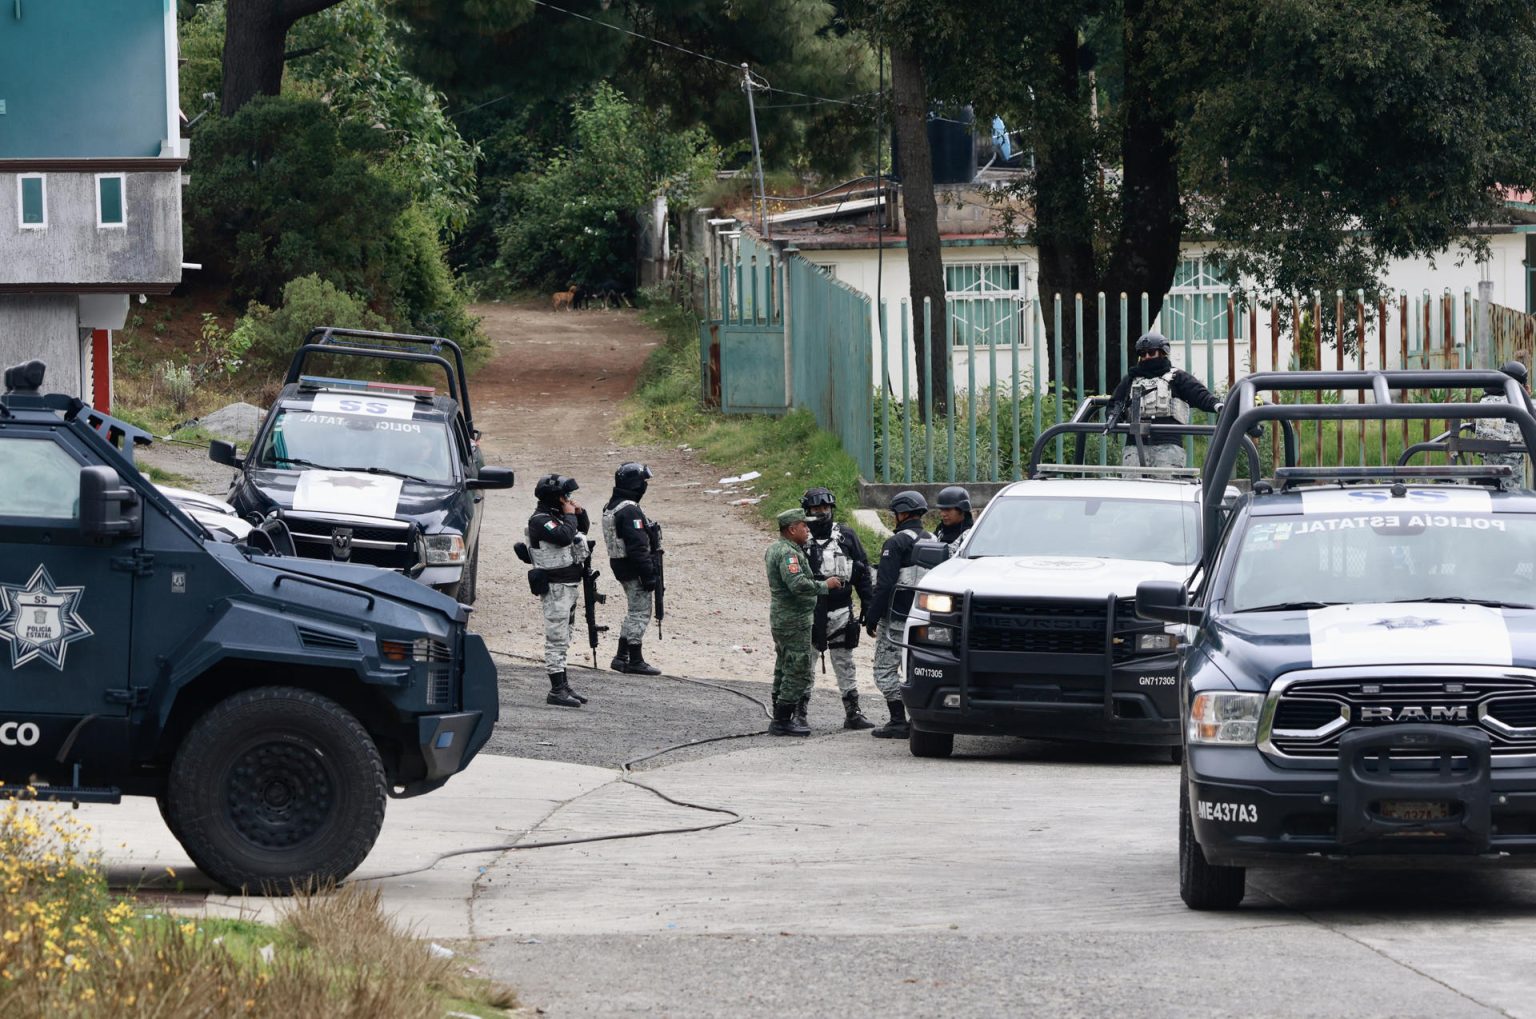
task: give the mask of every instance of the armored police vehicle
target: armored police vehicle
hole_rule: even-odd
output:
[[[169,827],[201,870],[223,886],[255,890],[344,877],[368,855],[382,824],[386,796],[413,796],[438,788],[467,764],[487,741],[498,714],[496,674],[482,638],[467,631],[468,608],[402,576],[370,567],[273,554],[282,532],[269,521],[237,538],[235,526],[207,529],[149,482],[132,465],[133,445],[150,437],[67,396],[41,396],[42,364],[6,371],[0,417],[0,627],[0,792],[49,800],[115,803],[124,795],[155,796]]]
[[[227,442],[212,442],[209,457],[238,471],[227,498],[241,515],[256,521],[276,512],[286,524],[301,557],[370,564],[399,572],[472,605],[475,599],[484,490],[511,487],[514,474],[507,468],[482,466],[468,406],[462,355],[451,340],[329,329],[296,353],[285,384],[245,457]],[[305,361],[316,356],[332,361],[387,360],[443,369],[449,382],[447,396],[429,387],[304,374]],[[440,352],[419,352],[399,344],[430,343],[453,354],[452,366]]]
[[[1297,460],[1289,423],[1296,420],[1450,420],[1454,424],[1440,451],[1455,454],[1461,419],[1497,418],[1514,423],[1523,442],[1505,443],[1493,455],[1536,449],[1536,422],[1514,382],[1494,371],[1260,374],[1238,383],[1219,422],[1205,466],[1203,549],[1191,581],[1149,580],[1137,591],[1137,611],[1148,620],[1189,626],[1193,635],[1180,663],[1180,705],[1186,748],[1180,794],[1180,891],[1192,909],[1226,909],[1239,905],[1248,865],[1346,863],[1442,866],[1481,863],[1536,863],[1536,495],[1514,488],[1508,465],[1282,468],[1234,505],[1228,521],[1212,496],[1232,468],[1232,437],[1265,420],[1287,425],[1288,464]],[[1393,396],[1402,389],[1480,390],[1487,384],[1507,389],[1508,403],[1398,403]],[[1375,402],[1257,404],[1259,393],[1278,390],[1366,390]]]
[[[1117,433],[1136,441],[1133,424],[1090,421],[1109,401],[1096,397],[1083,404],[1071,422],[1045,430],[1035,445],[1030,464],[1031,479],[1005,487],[982,512],[960,552],[950,560],[943,545],[920,543],[916,551],[920,564],[937,564],[919,582],[906,627],[907,666],[902,695],[912,722],[909,751],[920,757],[949,756],[957,733],[1168,747],[1175,758],[1180,741],[1177,681],[1178,633],[1135,616],[1134,593],[1145,579],[1183,580],[1199,559],[1199,490],[1192,469],[1099,467],[1083,464],[1088,434]],[[1073,464],[1041,464],[1040,458],[1059,435],[1076,436]],[[1166,434],[1210,434],[1211,425],[1139,425]]]

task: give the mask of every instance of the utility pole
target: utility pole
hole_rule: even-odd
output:
[[[760,219],[760,228],[765,238],[769,235],[766,213],[766,196],[759,139],[755,115],[755,105],[753,97],[754,86],[749,66],[745,61],[741,66],[743,73],[743,85],[748,101],[752,144],[756,166],[757,192],[759,197]]]

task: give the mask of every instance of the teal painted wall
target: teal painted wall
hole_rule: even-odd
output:
[[[139,157],[159,155],[167,129],[167,103],[177,101],[166,95],[165,19],[168,0],[3,0],[0,4],[0,98],[6,105],[0,120],[0,158]]]

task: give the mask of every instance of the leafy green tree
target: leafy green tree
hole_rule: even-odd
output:
[[[907,41],[919,50],[930,96],[976,102],[1022,130],[1034,171],[1005,198],[1039,252],[1041,292],[1067,294],[1063,328],[1074,331],[1070,294],[1149,294],[1154,315],[1177,267],[1181,240],[1191,232],[1213,237],[1231,266],[1267,292],[1373,284],[1387,258],[1432,254],[1458,244],[1480,247],[1471,229],[1495,210],[1502,187],[1536,184],[1536,10],[1524,0],[1239,0],[1215,5],[1187,0],[1075,0],[1025,4],[1004,0],[864,0],[856,6],[862,21],[897,45]],[[1083,366],[1085,378],[1098,378],[1097,351],[1090,343]],[[1099,324],[1092,300],[1085,303],[1084,334],[1093,336]],[[1111,349],[1106,373],[1111,383],[1120,373],[1123,351]],[[1107,333],[1119,334],[1117,301],[1110,301]],[[1071,378],[1077,369],[1069,345],[1061,372]]]
[[[659,115],[638,108],[611,86],[601,85],[573,112],[572,147],[558,149],[534,170],[512,180],[504,196],[505,223],[500,231],[500,265],[509,281],[517,285],[563,285],[575,281],[630,280],[633,272],[636,213],[659,194],[675,201],[697,191],[716,165],[717,152],[702,126],[680,132],[667,130]]]

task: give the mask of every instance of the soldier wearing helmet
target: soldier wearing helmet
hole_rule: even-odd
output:
[[[602,526],[613,575],[621,584],[626,596],[627,612],[621,625],[618,652],[609,665],[615,671],[644,675],[657,675],[661,672],[644,660],[641,644],[652,615],[652,594],[657,588],[658,574],[655,550],[659,548],[659,527],[650,521],[639,505],[653,473],[642,463],[628,462],[616,469],[613,493],[602,512]]]
[[[558,706],[580,707],[587,699],[570,688],[567,676],[567,653],[571,640],[583,571],[589,552],[585,537],[589,529],[588,513],[570,498],[580,488],[574,478],[552,473],[542,476],[535,485],[536,510],[529,520],[526,528],[528,551],[532,566],[543,576],[535,583],[544,590],[540,595],[545,621],[545,662],[551,688],[545,703]]]
[[[1167,338],[1154,331],[1142,335],[1135,343],[1136,364],[1121,380],[1113,394],[1113,412],[1132,418],[1131,408],[1139,405],[1141,422],[1148,424],[1189,424],[1191,406],[1214,414],[1222,405],[1197,378],[1188,372],[1172,367],[1170,359],[1171,346]],[[1127,439],[1122,454],[1122,466],[1184,467],[1186,462],[1182,438],[1177,435],[1149,435],[1143,442],[1150,463],[1142,464],[1135,440]]]
[[[967,490],[960,486],[947,486],[939,492],[936,502],[940,515],[940,526],[936,533],[937,538],[945,543],[951,559],[957,554],[967,534],[974,524],[970,497]]]
[[[873,669],[875,682],[886,700],[890,716],[889,722],[871,731],[874,737],[904,739],[911,734],[900,693],[902,652],[891,632],[892,624],[889,615],[898,586],[911,587],[928,571],[913,562],[913,549],[919,540],[932,539],[933,535],[923,528],[923,517],[929,508],[921,492],[907,490],[898,493],[888,506],[896,521],[895,533],[882,546],[874,588],[874,595],[866,614],[866,633],[876,638]]]
[[[1475,438],[1520,443],[1524,440],[1517,425],[1512,421],[1499,418],[1477,418],[1474,425]],[[1524,486],[1526,473],[1524,455],[1519,453],[1480,453],[1483,463],[1508,465],[1513,469],[1514,477],[1501,483],[1505,488],[1516,489]],[[1524,393],[1528,376],[1526,366],[1518,361],[1510,361],[1501,366],[1500,371],[1514,380]],[[1485,396],[1481,398],[1480,403],[1508,403],[1504,386],[1490,386],[1485,388]],[[1530,400],[1528,395],[1526,401],[1529,407]]]
[[[806,547],[814,577],[819,580],[836,576],[843,585],[818,598],[812,633],[812,646],[830,658],[845,708],[844,729],[871,729],[875,726],[862,713],[858,698],[853,649],[857,646],[863,622],[862,611],[866,611],[872,599],[871,573],[867,554],[856,534],[835,521],[835,496],[826,487],[813,487],[806,491],[801,501],[810,535]],[[795,717],[803,726],[809,698],[808,693],[797,705]],[[856,618],[853,607],[853,591],[859,594],[861,614]]]

